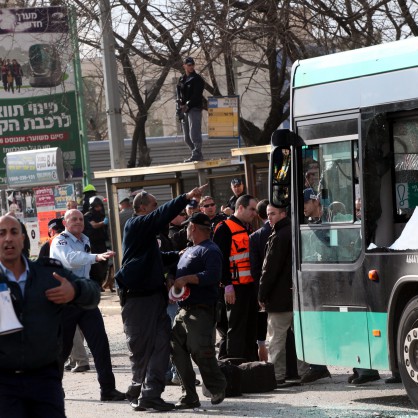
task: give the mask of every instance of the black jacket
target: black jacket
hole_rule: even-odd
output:
[[[290,219],[286,217],[275,224],[273,231],[268,240],[260,281],[259,294],[259,301],[265,304],[265,308],[267,312],[288,312],[293,310],[292,297],[292,253],[291,224]]]
[[[195,108],[201,109],[203,105],[203,101],[204,81],[200,75],[193,71],[189,76],[185,75],[181,76],[178,83],[179,98],[182,105],[187,105],[188,109]]]
[[[25,289],[24,298],[17,282],[9,282],[7,277],[2,274],[0,276],[0,282],[6,283],[11,292],[11,296],[16,314],[23,326],[22,331],[4,335],[0,335],[0,369],[15,370],[24,370],[37,369],[61,361],[62,337],[62,323],[61,314],[66,305],[50,302],[45,295],[45,290],[61,285],[51,274],[55,272],[72,282],[76,291],[75,297],[71,304],[87,309],[96,308],[100,300],[100,290],[96,283],[88,279],[78,277],[63,268],[59,261],[50,259],[44,259],[36,262],[28,261],[29,271]]]
[[[144,292],[151,293],[165,290],[164,265],[169,265],[178,260],[178,252],[161,252],[158,245],[157,236],[166,226],[175,217],[184,209],[188,202],[185,193],[159,207],[147,215],[136,215],[126,221],[122,249],[123,250],[122,267],[115,277],[119,285],[123,289],[138,292]]]
[[[272,229],[268,221],[263,226],[250,235],[250,256],[251,274],[255,281],[258,283],[260,280],[265,253],[268,239],[272,232]]]

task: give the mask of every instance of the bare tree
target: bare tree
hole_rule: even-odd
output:
[[[150,165],[151,159],[146,141],[145,128],[149,115],[161,91],[170,87],[172,70],[181,71],[181,57],[188,55],[198,56],[205,63],[202,69],[206,79],[206,90],[211,96],[240,94],[242,106],[240,118],[241,135],[248,146],[269,143],[272,132],[289,117],[290,67],[296,60],[380,43],[418,34],[416,0],[281,0],[182,0],[115,0],[112,6],[113,29],[116,42],[116,56],[120,63],[120,81],[123,86],[123,110],[135,126],[129,167]],[[100,51],[100,28],[97,2],[90,0],[75,0],[71,4],[76,4],[79,22],[79,38],[83,45],[83,51]],[[69,0],[53,0],[55,5]],[[253,116],[261,114],[264,119],[258,120]],[[40,4],[34,0],[29,5]]]

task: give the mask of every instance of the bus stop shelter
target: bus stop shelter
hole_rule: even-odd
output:
[[[240,175],[245,175],[247,192],[256,196],[258,195],[257,190],[261,187],[267,188],[267,182],[261,178],[267,179],[268,171],[268,158],[270,150],[270,145],[258,147],[237,148],[231,150],[232,159],[218,159],[196,162],[171,164],[165,165],[144,167],[128,168],[94,172],[95,179],[105,179],[108,202],[111,233],[112,248],[116,251],[117,255],[114,261],[116,271],[120,268],[122,255],[122,233],[119,222],[118,189],[139,189],[153,186],[166,185],[170,186],[172,198],[189,190],[184,190],[184,181],[186,176],[195,178],[194,182],[196,186],[208,183],[207,194],[212,194],[212,182],[216,179]],[[233,174],[227,172],[228,167],[233,169]]]

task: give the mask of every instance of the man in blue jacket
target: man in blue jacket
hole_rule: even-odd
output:
[[[193,246],[187,248],[182,255],[177,267],[177,277],[174,283],[174,288],[180,290],[187,285],[190,289],[190,297],[178,303],[179,309],[174,321],[172,337],[173,360],[181,381],[183,395],[176,405],[176,409],[191,409],[200,407],[200,402],[196,391],[195,378],[191,357],[199,368],[204,384],[211,394],[211,404],[218,404],[222,402],[225,396],[226,380],[217,363],[215,350],[216,316],[216,307],[218,299],[218,293],[222,270],[222,254],[218,246],[211,241],[211,219],[203,213],[194,213],[188,221],[187,234],[189,240],[193,242]]]
[[[132,373],[132,383],[126,395],[132,406],[136,411],[147,410],[168,411],[174,409],[174,404],[165,402],[160,396],[165,387],[165,374],[168,368],[170,351],[170,319],[166,310],[168,297],[163,268],[163,263],[170,264],[178,260],[178,252],[164,253],[160,251],[157,236],[164,227],[181,212],[192,198],[200,198],[205,184],[158,207],[156,198],[144,190],[136,195],[133,203],[135,214],[126,222],[124,231],[122,267],[115,277],[119,285],[122,309],[122,319],[129,349]]]
[[[10,292],[14,311],[23,326],[22,330],[12,333],[4,334],[5,329],[0,329],[0,417],[26,418],[35,416],[53,418],[65,418],[62,382],[62,365],[61,360],[62,338],[62,320],[61,315],[65,304],[70,304],[87,309],[97,307],[100,299],[99,287],[93,282],[84,278],[79,278],[63,268],[59,261],[46,258],[37,262],[31,262],[22,255],[24,244],[24,236],[21,225],[16,218],[7,215],[0,217],[0,283],[3,288],[7,287]],[[1,324],[4,328],[4,315]]]

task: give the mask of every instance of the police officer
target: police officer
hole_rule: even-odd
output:
[[[195,62],[192,57],[188,57],[183,60],[184,75],[180,77],[177,87],[177,99],[184,116],[182,119],[184,134],[184,139],[186,144],[190,149],[192,153],[191,157],[184,160],[184,162],[200,161],[203,160],[202,147],[202,136],[201,132],[202,114],[203,101],[204,81],[202,77],[195,72]]]
[[[176,409],[192,409],[200,406],[195,383],[196,376],[192,366],[191,356],[199,368],[204,384],[211,394],[211,404],[218,404],[222,402],[225,396],[226,380],[217,363],[214,345],[215,341],[216,307],[222,268],[222,255],[218,246],[210,240],[211,228],[211,222],[208,216],[202,213],[194,213],[188,221],[187,234],[188,239],[193,242],[193,246],[187,248],[181,257],[177,267],[177,277],[174,283],[174,288],[180,290],[187,285],[190,289],[190,298],[179,302],[179,310],[174,321],[172,337],[173,360],[180,378],[183,395],[176,405]]]
[[[225,205],[221,206],[221,210],[225,215],[230,216],[234,213],[237,200],[240,196],[244,195],[244,185],[241,179],[239,178],[233,178],[231,181],[231,189],[233,193],[233,194]]]
[[[0,336],[0,416],[5,417],[23,418],[35,416],[53,418],[65,418],[62,382],[62,366],[59,349],[62,343],[62,314],[65,303],[87,309],[97,307],[100,299],[100,293],[96,284],[89,280],[79,278],[67,270],[63,269],[61,263],[56,260],[44,259],[34,262],[28,260],[22,255],[24,238],[19,221],[11,216],[2,216],[0,220],[0,283],[7,286],[12,294],[13,306],[23,326],[21,331]]]
[[[125,399],[125,395],[115,389],[115,379],[112,369],[109,344],[100,309],[84,310],[73,307],[67,307],[64,313],[64,338],[63,359],[67,358],[71,351],[75,330],[78,324],[86,339],[87,343],[92,353],[98,376],[101,392],[100,401],[120,401]],[[89,239],[82,232],[84,228],[84,218],[82,213],[75,208],[66,212],[64,218],[65,231],[59,235],[52,241],[50,253],[52,258],[60,260],[64,266],[73,271],[73,273],[81,277],[89,277],[90,268],[93,263],[106,260],[114,256],[115,252],[109,251],[99,254],[91,254]]]

